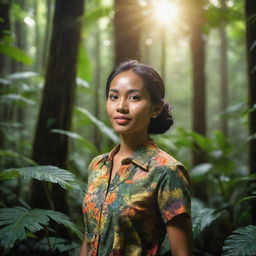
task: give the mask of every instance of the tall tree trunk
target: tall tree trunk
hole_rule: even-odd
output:
[[[10,20],[9,15],[10,5],[10,1],[8,2],[0,3],[0,17],[2,21],[0,23],[0,42],[6,34],[6,32],[10,31]],[[5,73],[5,61],[6,59],[4,55],[0,54],[0,76],[3,76]]]
[[[206,135],[206,96],[205,65],[205,42],[203,36],[204,15],[203,6],[203,0],[191,0],[191,21],[190,25],[191,33],[191,45],[192,59],[193,81],[193,122],[192,126],[194,131],[202,135]],[[203,156],[202,152],[194,151],[193,156],[193,163],[194,165],[202,163],[205,160]]]
[[[95,83],[94,90],[94,116],[99,119],[100,115],[100,95],[99,93],[101,81],[101,44],[100,29],[99,24],[96,24],[95,31],[95,69],[94,78]],[[94,128],[93,131],[94,144],[99,150],[100,148],[100,144],[101,140],[99,130]]]
[[[253,48],[253,46],[256,42],[256,21],[255,17],[256,13],[256,7],[255,0],[246,0],[245,3],[246,28],[247,50],[248,70],[249,92],[249,107],[253,107],[256,103],[256,49],[255,44]],[[249,145],[249,166],[251,175],[256,173],[256,138],[251,139]],[[249,131],[250,135],[256,134],[256,109],[249,114]],[[252,221],[255,226],[256,224],[256,200],[252,200]]]
[[[226,0],[221,0],[221,10],[223,19],[222,19],[219,31],[220,35],[220,111],[222,112],[226,110],[228,106],[228,72],[227,43],[226,22],[225,16],[226,8]],[[226,117],[221,119],[221,131],[225,134],[223,135],[228,136],[228,121]]]
[[[0,23],[0,41],[3,40],[4,36],[5,36],[7,31],[10,31],[10,23],[9,14],[10,6],[10,2],[5,2],[7,3],[0,3],[0,17],[2,21]],[[3,77],[6,73],[5,65],[6,61],[6,57],[4,55],[0,54],[0,77]],[[9,106],[6,104],[2,104],[0,110],[0,122],[5,122],[6,120],[6,108]],[[0,128],[0,148],[4,148],[4,143],[5,137],[2,128]],[[6,85],[0,82],[0,95],[5,94],[7,89]]]
[[[53,29],[51,41],[46,75],[42,101],[34,138],[33,149],[33,158],[39,165],[52,165],[65,168],[68,154],[68,141],[67,137],[62,135],[50,132],[54,129],[70,130],[73,104],[74,103],[76,71],[77,58],[79,45],[82,19],[84,7],[84,0],[56,0],[53,24]],[[58,186],[52,185],[44,188],[49,191],[52,198],[52,206],[47,200],[46,194],[40,182],[32,182],[32,203],[34,207],[46,208],[50,207],[67,213],[67,206],[65,192]]]
[[[193,89],[192,114],[193,119],[192,124],[193,131],[194,131],[204,136],[206,135],[206,90],[205,67],[205,42],[203,37],[204,15],[203,4],[203,0],[191,0],[189,5],[190,7],[190,19],[191,42],[192,64]],[[193,165],[197,165],[205,162],[205,153],[199,148],[195,148],[192,153],[192,157]],[[207,196],[205,188],[205,184],[198,184],[194,189],[195,196],[201,199],[207,200]]]
[[[15,42],[16,46],[20,49],[22,49],[25,53],[27,50],[27,32],[26,25],[23,20],[19,17],[20,18],[17,18],[14,24]],[[25,70],[25,66],[23,64],[16,61],[13,61],[13,71],[15,72],[20,71],[18,72],[23,71]],[[17,0],[15,2],[20,5],[21,10],[26,13],[27,11],[27,5],[26,0],[21,1],[17,1]]]
[[[117,64],[125,60],[130,59],[136,59],[140,60],[140,48],[139,50],[140,42],[142,25],[142,14],[141,7],[138,1],[130,0],[115,0],[115,11],[114,22],[115,44],[115,63]]]
[[[44,42],[42,52],[42,66],[45,71],[47,59],[48,55],[49,41],[51,28],[52,12],[52,0],[47,0],[46,3],[47,12],[46,17],[46,24],[44,36]]]
[[[35,64],[34,62],[35,69],[36,71],[40,71],[42,63],[41,57],[42,57],[41,49],[42,47],[39,28],[40,27],[39,20],[39,14],[38,1],[34,1],[34,13],[35,27],[34,25],[35,31],[35,46],[36,50],[35,59]]]

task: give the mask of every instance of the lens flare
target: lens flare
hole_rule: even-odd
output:
[[[157,19],[162,23],[166,24],[170,22],[171,21],[176,19],[178,15],[178,10],[177,6],[173,3],[171,3],[165,0],[166,1],[162,1],[159,3],[155,4],[155,14]]]

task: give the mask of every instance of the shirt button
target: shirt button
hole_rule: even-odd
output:
[[[123,159],[121,162],[122,165],[127,165],[131,163],[132,163],[132,159],[130,158],[125,158],[127,159]]]

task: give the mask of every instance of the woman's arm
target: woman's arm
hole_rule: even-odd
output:
[[[84,234],[84,239],[82,243],[82,245],[80,251],[80,256],[87,256],[87,247],[86,234]]]
[[[172,253],[172,256],[191,256],[193,255],[192,244],[192,229],[191,218],[184,214],[175,217],[167,223],[166,227]]]

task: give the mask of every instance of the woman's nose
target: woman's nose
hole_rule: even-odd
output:
[[[128,105],[126,105],[124,100],[121,100],[119,103],[118,107],[117,107],[116,111],[120,113],[128,113],[129,111],[128,107],[126,106]]]

